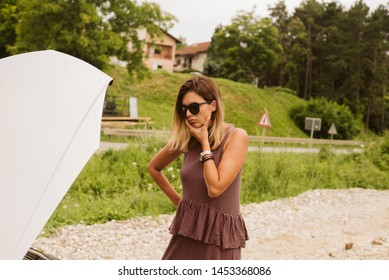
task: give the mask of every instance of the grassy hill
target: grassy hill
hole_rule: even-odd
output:
[[[287,91],[279,88],[271,88],[261,89],[249,84],[239,83],[223,79],[215,79],[221,91],[222,97],[225,104],[226,117],[226,121],[232,123],[236,126],[244,128],[251,135],[262,135],[262,129],[257,124],[266,107],[273,128],[266,129],[266,136],[301,137],[307,137],[293,122],[288,115],[288,110],[293,106],[305,102]],[[135,81],[129,77],[125,68],[116,66],[105,71],[114,78],[114,83],[108,90],[108,96],[113,96],[126,97],[125,100],[129,97],[138,97],[138,113],[139,117],[148,117],[152,118],[153,123],[152,127],[156,129],[164,129],[169,130],[171,125],[176,96],[179,88],[186,79],[190,77],[190,74],[169,73],[164,71],[153,71],[149,77],[141,81]]]

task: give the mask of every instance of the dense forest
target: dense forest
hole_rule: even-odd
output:
[[[314,0],[304,0],[289,14],[284,1],[280,0],[269,8],[269,18],[256,17],[255,10],[238,12],[229,25],[218,26],[214,32],[205,67],[205,74],[241,82],[253,83],[260,87],[278,86],[291,89],[298,96],[306,100],[320,98],[349,108],[355,119],[362,120],[366,131],[381,133],[389,128],[389,92],[388,88],[389,68],[389,14],[388,5],[382,5],[373,10],[362,0],[357,0],[348,10],[336,1],[325,3]],[[133,0],[1,0],[0,5],[0,58],[19,53],[44,49],[53,49],[73,55],[103,69],[108,65],[110,56],[115,56],[128,63],[129,74],[142,76],[145,71],[142,47],[144,43],[137,36],[137,29],[145,28],[151,36],[158,36],[162,30],[169,30],[176,20],[174,16],[161,10],[158,4],[146,2],[139,4]]]
[[[206,74],[244,82],[253,82],[259,86],[282,86],[294,90],[298,96],[307,100],[320,97],[349,107],[356,118],[364,120],[366,132],[369,129],[379,133],[389,128],[389,93],[388,88],[389,66],[389,15],[388,6],[381,5],[372,11],[364,1],[358,0],[347,10],[338,2],[322,3],[315,0],[304,0],[290,15],[285,4],[282,0],[269,8],[269,18],[261,18],[255,15],[255,9],[248,12],[241,11],[232,21],[230,25],[216,27],[206,64]]]

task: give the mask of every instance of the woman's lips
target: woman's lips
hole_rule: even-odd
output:
[[[196,123],[197,122],[193,119],[188,119],[188,123],[192,126],[194,126]]]

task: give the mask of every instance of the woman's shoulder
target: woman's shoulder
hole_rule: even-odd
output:
[[[230,133],[237,135],[241,137],[246,137],[247,139],[248,135],[247,132],[242,128],[234,128],[232,132]]]
[[[232,125],[228,125],[227,127],[227,131],[229,131],[229,137],[247,138],[248,138],[248,135],[246,131],[242,128],[236,127]]]
[[[246,142],[248,145],[248,135],[246,131],[242,128],[239,128],[232,125],[231,124],[228,128],[229,133],[228,134],[225,145],[226,146],[230,143],[235,143],[238,145],[244,145]]]

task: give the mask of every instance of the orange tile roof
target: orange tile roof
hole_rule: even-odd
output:
[[[196,43],[176,51],[176,55],[189,55],[194,54],[192,55],[202,52],[206,52],[210,46],[211,42],[203,42],[201,43]]]

